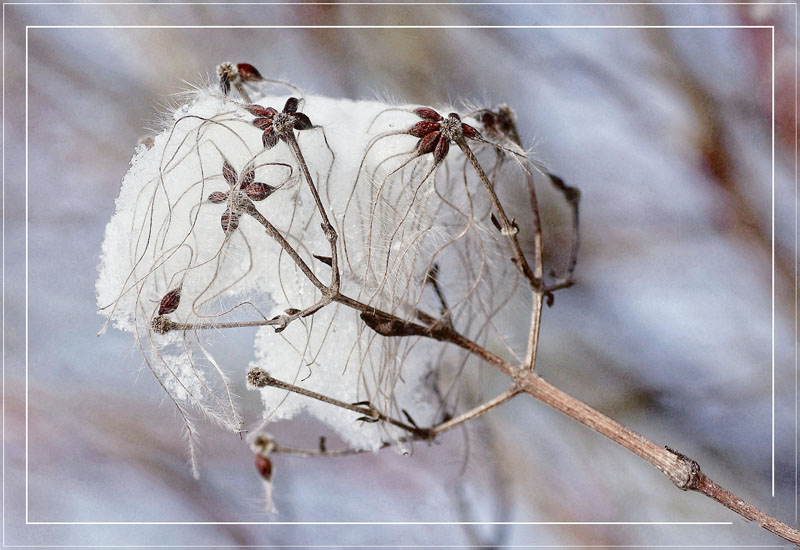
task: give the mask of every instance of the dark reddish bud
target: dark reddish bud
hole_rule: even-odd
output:
[[[250,168],[246,169],[241,178],[240,188],[243,189],[254,182],[255,176],[255,168]]]
[[[245,109],[251,114],[255,116],[260,117],[272,118],[278,112],[273,108],[269,107],[265,107],[255,104],[245,106]]]
[[[160,303],[158,315],[165,315],[174,312],[179,307],[181,295],[181,287],[172,290],[165,294]]]
[[[421,118],[432,121],[440,121],[444,118],[440,114],[433,109],[424,107],[420,107],[413,110],[413,112]]]
[[[436,131],[426,135],[426,136],[419,140],[417,144],[417,150],[419,154],[426,154],[434,151],[440,136],[440,131]]]
[[[452,112],[448,114],[448,118],[455,119],[455,120],[460,121],[461,120],[459,115],[456,113]]]
[[[258,454],[255,457],[255,465],[256,469],[261,476],[267,481],[271,481],[272,473],[272,463],[268,458]]]
[[[247,63],[238,63],[236,67],[241,78],[245,81],[259,81],[263,80],[263,78],[259,71],[252,65]]]
[[[471,139],[475,140],[482,139],[482,137],[478,130],[468,124],[462,123],[462,132],[465,137]]]
[[[212,192],[207,199],[211,202],[217,204],[227,201],[228,197],[228,194],[223,192]]]
[[[443,160],[447,154],[449,150],[449,139],[445,138],[440,138],[435,148],[434,153],[434,162],[437,164]]]
[[[254,201],[259,201],[263,200],[273,193],[277,188],[264,183],[256,182],[247,186],[244,190],[248,197]]]
[[[431,121],[421,121],[413,126],[408,132],[411,135],[418,138],[421,138],[431,133],[440,129],[440,123]]]
[[[235,186],[237,178],[236,172],[232,166],[226,160],[223,164],[222,173],[224,178],[231,187]]]
[[[272,127],[273,122],[272,118],[259,117],[253,120],[252,123],[254,126],[262,130],[264,130]]]
[[[287,99],[287,100],[283,109],[283,113],[294,113],[297,111],[299,102],[298,98],[291,97]]]
[[[262,137],[262,142],[265,149],[270,149],[276,145],[278,141],[278,137],[274,134],[274,128],[271,126],[264,130]]]
[[[235,231],[238,227],[239,223],[239,214],[231,211],[227,210],[223,214],[221,218],[221,225],[224,231],[227,233]]]
[[[299,130],[305,130],[313,128],[313,125],[307,115],[299,112],[295,112],[293,116],[294,120],[293,125],[294,129]]]

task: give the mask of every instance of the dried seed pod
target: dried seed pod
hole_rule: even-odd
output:
[[[266,457],[259,454],[255,455],[255,467],[258,472],[266,481],[270,481],[272,476],[272,464],[269,458]]]
[[[174,312],[179,307],[181,295],[181,288],[180,286],[166,293],[161,300],[158,312],[159,316],[168,314]]]

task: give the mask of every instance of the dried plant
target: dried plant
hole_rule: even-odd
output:
[[[97,289],[100,310],[116,327],[133,333],[148,366],[184,419],[194,471],[192,407],[231,431],[244,431],[228,375],[244,376],[246,370],[215,355],[213,346],[231,328],[258,327],[254,360],[246,373],[248,385],[260,391],[265,408],[264,423],[249,435],[258,471],[270,491],[273,470],[270,458],[275,453],[327,456],[373,451],[384,447],[407,448],[416,441],[430,441],[522,394],[528,394],[593,429],[650,462],[680,489],[700,492],[790,541],[800,542],[800,533],[742,501],[709,479],[692,460],[674,450],[656,445],[542,379],[535,368],[543,304],[552,305],[555,292],[572,286],[578,248],[578,192],[531,159],[520,140],[510,108],[474,109],[462,115],[425,106],[399,106],[307,96],[285,83],[267,80],[251,65],[225,63],[218,68],[219,86],[196,90],[153,139],[138,147],[107,230]],[[552,183],[572,209],[573,244],[563,273],[545,275],[543,234],[535,184],[536,178]],[[348,446],[330,450],[322,439],[318,448],[299,449],[270,437],[264,429],[269,422],[292,417],[305,410],[333,428]],[[468,381],[487,367],[498,369],[509,378],[508,390],[482,403],[469,402]],[[521,303],[531,314],[525,343],[507,338]],[[266,94],[267,87],[288,86],[292,95]]]

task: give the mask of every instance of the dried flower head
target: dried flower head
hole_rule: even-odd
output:
[[[235,231],[238,227],[241,214],[249,211],[254,207],[251,201],[262,201],[275,191],[276,187],[260,182],[255,182],[255,167],[246,167],[240,178],[236,171],[226,159],[223,163],[222,174],[229,187],[229,192],[212,192],[207,199],[216,205],[227,201],[228,206],[221,218],[221,225],[226,234]]]
[[[443,118],[438,112],[433,109],[425,107],[420,107],[413,110],[423,120],[410,128],[407,133],[415,137],[420,138],[416,146],[417,153],[421,155],[433,153],[434,161],[437,165],[443,160],[449,151],[450,143],[465,138],[476,140],[482,139],[480,133],[473,127],[463,122],[457,113],[450,113],[447,118]]]
[[[264,107],[260,105],[249,105],[245,107],[251,114],[257,117],[251,123],[263,131],[262,138],[262,143],[265,149],[269,149],[275,146],[279,138],[285,141],[292,130],[305,130],[313,128],[311,121],[304,113],[297,111],[299,102],[297,98],[289,97],[281,113],[271,107]]]
[[[247,376],[247,383],[255,387],[259,388],[267,386],[270,377],[268,373],[264,370],[258,367],[253,367],[248,371]]]
[[[242,93],[244,89],[244,83],[260,82],[264,80],[259,71],[253,65],[246,63],[242,63],[234,64],[230,62],[224,62],[217,66],[217,72],[221,89],[224,95],[228,95],[232,86],[236,87],[244,97],[247,93]]]

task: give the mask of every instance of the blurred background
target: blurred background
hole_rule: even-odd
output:
[[[796,238],[795,8],[794,4],[632,5],[50,5],[4,5],[4,98],[5,356],[4,385],[5,543],[90,546],[399,545],[773,545],[783,542],[702,496],[680,492],[652,467],[607,440],[531,399],[521,397],[430,446],[419,444],[407,458],[389,450],[373,455],[318,460],[276,456],[273,494],[278,515],[265,516],[263,490],[245,441],[200,422],[200,480],[192,479],[177,416],[143,365],[131,336],[112,330],[97,339],[103,319],[95,313],[94,282],[103,233],[134,147],[173,94],[207,78],[220,61],[251,62],[267,76],[289,80],[310,92],[353,98],[391,97],[422,104],[465,101],[491,107],[505,102],[515,110],[522,139],[556,173],[583,191],[581,248],[574,287],[558,293],[554,307],[545,311],[538,369],[545,378],[637,431],[696,459],[711,478],[787,523],[797,525]],[[259,398],[242,385],[254,335],[243,330],[225,365],[241,365],[241,376],[232,373],[249,428],[259,421]],[[548,200],[550,257],[555,266],[569,235],[567,209]],[[307,420],[275,428],[280,437],[311,444],[326,431]],[[352,524],[356,522],[465,522],[535,522],[528,525]],[[636,525],[629,522],[725,522],[719,525]],[[451,28],[354,28],[354,26],[443,25]],[[489,387],[501,392],[507,382],[489,377]],[[227,28],[246,24],[277,28]]]

